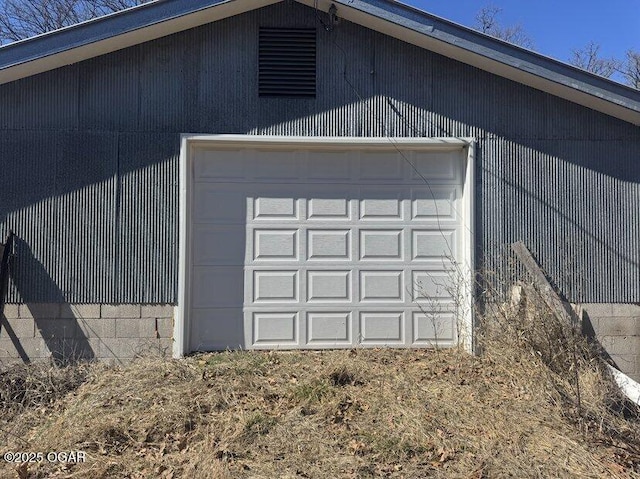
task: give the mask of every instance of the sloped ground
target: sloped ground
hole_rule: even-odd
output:
[[[40,365],[3,372],[1,451],[85,451],[87,462],[77,464],[39,463],[17,465],[0,462],[0,476],[10,478],[180,478],[356,478],[379,477],[402,478],[435,477],[487,478],[502,477],[534,478],[545,477],[640,477],[640,421],[633,407],[625,406],[593,357],[582,355],[574,365],[578,374],[560,375],[530,343],[510,336],[509,342],[487,343],[481,356],[473,357],[457,350],[361,350],[318,352],[257,352],[206,354],[179,361],[142,359],[124,367],[90,365],[63,370]]]

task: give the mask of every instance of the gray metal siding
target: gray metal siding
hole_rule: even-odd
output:
[[[73,129],[107,131],[138,131],[138,126],[140,102],[140,69],[138,48],[132,48],[85,61],[77,65],[79,82],[82,87],[77,91],[79,116],[78,123]]]
[[[29,78],[0,86],[0,234],[12,228],[21,239],[10,301],[97,303],[172,303],[176,301],[178,244],[178,158],[180,133],[221,133],[326,136],[472,136],[477,138],[477,249],[483,266],[491,268],[501,245],[522,238],[565,293],[576,302],[640,302],[640,128],[344,21],[331,32],[318,29],[318,86],[316,99],[259,98],[257,84],[258,26],[306,27],[317,25],[313,9],[286,2]]]
[[[61,302],[65,300],[89,303],[94,298],[113,298],[113,234],[115,227],[115,205],[117,150],[117,134],[78,133],[63,131],[43,131],[15,130],[0,132],[0,143],[2,147],[2,174],[0,178],[0,215],[5,231],[12,228],[18,235],[16,273],[9,300],[31,302]]]
[[[78,102],[79,82],[76,65],[57,69],[54,75],[42,74],[0,86],[0,128],[8,130],[15,129],[54,130],[74,129],[78,127]]]
[[[639,281],[640,239],[638,228],[640,221],[640,193],[637,163],[640,158],[640,144],[636,141],[596,140],[542,140],[523,143],[501,139],[487,139],[483,145],[481,211],[482,233],[481,251],[489,254],[499,245],[523,239],[545,267],[554,281],[568,297],[576,301],[593,302],[635,302],[640,295]],[[498,267],[494,257],[484,265],[490,269]]]
[[[176,155],[179,147],[179,138],[174,135],[151,133],[120,134],[119,143],[119,153],[118,214],[116,244],[116,283],[114,287],[117,297],[110,302],[135,303],[172,303],[177,290],[178,186],[178,159]]]

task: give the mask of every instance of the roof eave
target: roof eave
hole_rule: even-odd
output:
[[[0,84],[6,83],[105,54],[192,28],[276,3],[282,0],[192,0],[188,2],[175,2],[159,0],[109,15],[0,47]]]

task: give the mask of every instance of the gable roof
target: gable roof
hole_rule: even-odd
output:
[[[294,0],[300,3],[326,11],[335,3],[339,17],[448,57],[582,105],[640,126],[640,91],[631,88],[523,48],[508,43],[392,0]],[[136,7],[0,47],[0,85],[9,82],[178,32],[276,3],[284,0],[157,0]]]

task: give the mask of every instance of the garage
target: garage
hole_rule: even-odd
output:
[[[449,347],[462,343],[470,345],[470,303],[469,272],[473,270],[471,193],[473,149],[470,140],[428,139],[291,138],[238,136],[184,136],[182,145],[181,204],[183,222],[181,226],[180,305],[175,334],[185,352],[233,349],[310,349],[368,347]]]

